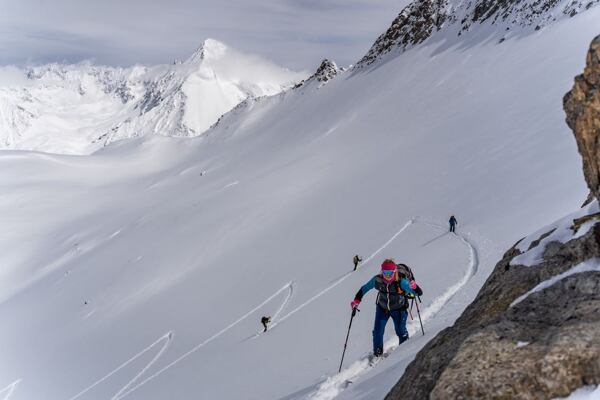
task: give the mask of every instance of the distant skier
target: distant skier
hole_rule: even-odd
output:
[[[449,227],[449,232],[455,232],[455,228],[457,224],[457,221],[453,214],[450,218],[449,220],[449,224],[450,228]]]
[[[353,271],[356,271],[357,269],[358,264],[363,261],[358,254],[353,257],[354,269]]]
[[[352,309],[357,308],[365,294],[374,287],[378,292],[376,303],[376,310],[373,334],[373,354],[377,357],[383,355],[383,338],[386,324],[391,315],[394,325],[395,331],[399,339],[400,344],[407,340],[409,336],[406,326],[407,317],[408,299],[422,294],[422,290],[418,286],[414,280],[410,280],[403,276],[399,276],[398,267],[392,259],[386,259],[381,266],[381,273],[375,276],[360,288],[351,304]]]
[[[268,328],[268,325],[271,321],[271,317],[269,316],[264,316],[261,318],[261,322],[264,328],[264,331],[262,332],[266,332]]]

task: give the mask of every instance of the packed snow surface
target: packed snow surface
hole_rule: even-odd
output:
[[[587,193],[574,140],[565,123],[560,101],[583,66],[587,46],[597,31],[598,9],[558,23],[539,32],[496,44],[468,32],[460,45],[442,49],[427,42],[365,70],[345,72],[322,87],[291,90],[268,98],[245,100],[205,134],[195,139],[152,136],[116,142],[89,156],[63,156],[27,151],[0,151],[0,266],[0,342],[4,346],[0,366],[0,395],[9,400],[44,399],[382,399],[420,348],[437,333],[451,324],[474,297],[503,251],[523,236],[579,207]],[[385,339],[389,356],[371,367],[368,362],[376,294],[367,294],[353,323],[342,372],[337,373],[350,316],[349,304],[359,287],[379,271],[379,265],[388,256],[411,266],[425,292],[419,310],[426,334],[421,334],[415,305],[409,325],[411,339],[397,348],[390,323]],[[451,213],[460,221],[456,236],[446,231]],[[273,316],[270,330],[262,334],[260,317]],[[358,253],[366,261],[353,273],[352,256]]]

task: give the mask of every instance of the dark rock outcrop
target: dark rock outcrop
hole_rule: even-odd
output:
[[[445,10],[448,4],[446,0],[418,0],[405,7],[392,23],[389,29],[377,39],[369,51],[357,64],[357,66],[370,64],[380,56],[387,53],[393,49],[404,49],[411,45],[415,45],[424,41],[431,36],[433,32],[441,28],[448,15]]]
[[[327,82],[332,79],[336,77],[340,71],[337,65],[332,60],[324,59],[313,76],[311,77],[320,82]]]
[[[594,224],[585,234],[564,243],[550,240],[548,232],[533,240],[527,251],[540,250],[542,260],[532,267],[511,263],[520,252],[517,244],[507,252],[495,268],[474,300],[452,326],[442,331],[421,350],[386,398],[390,400],[410,398],[439,400],[444,399],[548,399],[566,396],[583,385],[600,384],[600,272],[598,268],[600,253],[600,225],[597,213],[575,219],[570,224],[570,231],[576,232],[584,225]],[[564,99],[570,125],[578,136],[586,140],[586,163],[594,165],[598,172],[598,142],[599,113],[598,90],[600,75],[598,69],[600,38],[592,43],[585,74],[577,78],[575,89]],[[582,262],[588,262],[595,269],[557,277]],[[593,192],[599,188],[588,182]],[[542,282],[548,283],[532,292]],[[514,302],[527,294],[521,302]]]
[[[576,77],[574,87],[564,98],[564,106],[567,116],[567,123],[574,133],[577,142],[578,148],[583,160],[583,169],[585,178],[592,193],[596,198],[600,198],[600,35],[593,42],[587,56],[587,64],[583,74]]]
[[[504,399],[520,398],[525,399],[549,398],[567,395],[564,390],[573,390],[586,383],[600,382],[600,374],[595,375],[595,380],[585,374],[577,375],[578,379],[570,377],[572,384],[558,384],[561,391],[557,392],[551,387],[544,393],[540,387],[535,388],[538,394],[528,392],[530,381],[540,382],[546,378],[549,382],[558,379],[551,363],[527,361],[524,353],[505,354],[522,349],[516,347],[519,341],[531,343],[526,346],[537,351],[531,353],[537,361],[539,356],[550,350],[549,344],[559,339],[566,331],[564,322],[593,328],[600,332],[600,319],[593,323],[586,313],[585,318],[575,311],[590,307],[600,308],[600,298],[587,298],[585,293],[589,292],[586,282],[591,274],[600,284],[600,273],[579,274],[530,296],[511,309],[511,303],[543,281],[551,278],[590,258],[600,257],[600,224],[596,224],[586,235],[563,244],[554,241],[546,245],[544,262],[532,267],[510,265],[511,260],[521,252],[515,247],[511,248],[497,265],[477,296],[453,326],[442,331],[420,351],[386,399],[418,398],[447,399],[485,398]],[[571,357],[578,360],[579,346],[562,348],[564,359]],[[555,298],[567,280],[574,289],[564,290],[559,300]],[[567,308],[557,308],[556,301],[569,301]],[[531,370],[525,370],[519,363],[531,363]],[[501,375],[500,370],[511,371],[521,380],[508,373]],[[515,355],[524,359],[513,364]],[[520,391],[518,397],[510,393],[516,389]]]
[[[296,89],[303,86],[307,86],[313,82],[317,82],[317,87],[321,87],[331,80],[335,78],[340,72],[340,68],[336,64],[336,63],[328,59],[324,59],[313,75],[294,86],[293,89]]]
[[[431,393],[430,399],[484,398],[507,399],[548,399],[567,396],[574,390],[584,385],[600,383],[600,272],[593,271],[567,277],[545,290],[531,294],[525,300],[509,309],[495,322],[469,336],[441,375]]]
[[[496,26],[500,44],[504,41],[507,33],[518,29],[522,32],[534,32],[562,18],[569,18],[600,4],[600,0],[589,0],[585,2],[578,0],[573,0],[566,3],[558,0],[537,0],[529,1],[493,0],[458,1],[452,0],[415,0],[403,9],[390,26],[375,42],[365,56],[354,67],[358,69],[371,64],[386,54],[394,50],[400,52],[415,45],[422,43],[442,29],[451,31],[445,35],[444,40],[450,40],[485,23]]]

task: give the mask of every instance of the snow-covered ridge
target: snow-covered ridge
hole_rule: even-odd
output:
[[[324,59],[314,73],[291,88],[283,91],[274,96],[265,96],[257,97],[251,96],[242,101],[229,111],[221,116],[211,127],[212,130],[218,126],[223,127],[231,133],[240,128],[246,126],[254,121],[259,119],[270,109],[283,101],[289,96],[306,93],[319,89],[326,85],[341,74],[348,70],[338,66],[335,62],[328,59]]]
[[[136,66],[128,68],[115,68],[82,63],[74,65],[52,64],[18,70],[12,67],[0,69],[0,149],[23,149],[59,153],[82,154],[90,153],[107,144],[117,140],[153,134],[173,136],[196,136],[207,130],[222,115],[246,99],[277,94],[304,78],[306,74],[287,70],[259,57],[238,52],[215,40],[208,39],[186,61],[154,67]]]
[[[415,0],[401,11],[386,32],[379,36],[367,54],[355,65],[357,69],[373,63],[382,56],[394,50],[400,51],[423,42],[438,32],[443,32],[444,40],[455,41],[466,32],[475,31],[478,26],[488,25],[493,28],[485,34],[498,36],[498,41],[502,42],[512,35],[533,32],[564,18],[572,17],[599,4],[600,0],[526,0],[522,1],[500,0],[480,0],[476,1],[454,0]]]

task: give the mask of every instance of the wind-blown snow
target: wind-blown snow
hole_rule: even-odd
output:
[[[215,40],[209,39],[186,61],[168,66],[117,68],[97,66],[87,63],[72,65],[54,64],[31,68],[22,71],[10,66],[0,69],[0,149],[23,149],[65,154],[88,154],[115,140],[148,135],[196,136],[204,132],[224,114],[245,99],[277,94],[304,78],[307,74],[290,71],[258,57],[234,50]]]
[[[426,43],[360,72],[343,73],[319,89],[290,90],[271,97],[245,100],[205,134],[195,139],[152,136],[116,142],[89,156],[60,156],[27,151],[0,151],[0,266],[0,341],[4,348],[0,365],[0,387],[13,399],[137,399],[194,398],[297,399],[315,396],[357,399],[383,398],[424,344],[442,329],[450,325],[474,297],[503,251],[524,235],[580,206],[587,193],[575,144],[565,123],[560,101],[583,66],[588,43],[597,32],[599,10],[592,10],[549,27],[537,34],[510,39],[497,46],[465,33],[462,46],[443,49]],[[354,382],[345,386],[337,373],[350,315],[349,303],[360,286],[378,272],[380,263],[389,256],[411,265],[425,292],[420,305],[426,334],[422,336],[415,313],[409,327],[413,337],[370,370],[363,365],[370,348],[376,294],[367,294],[353,323],[343,370]],[[147,115],[157,118],[179,103],[159,102],[151,95],[142,103]],[[270,330],[257,336],[262,315],[276,316]],[[458,236],[444,231],[451,213],[460,221]],[[351,274],[353,255],[357,253],[368,261]],[[396,341],[389,325],[385,345],[391,349]],[[164,122],[164,134],[172,133]]]

